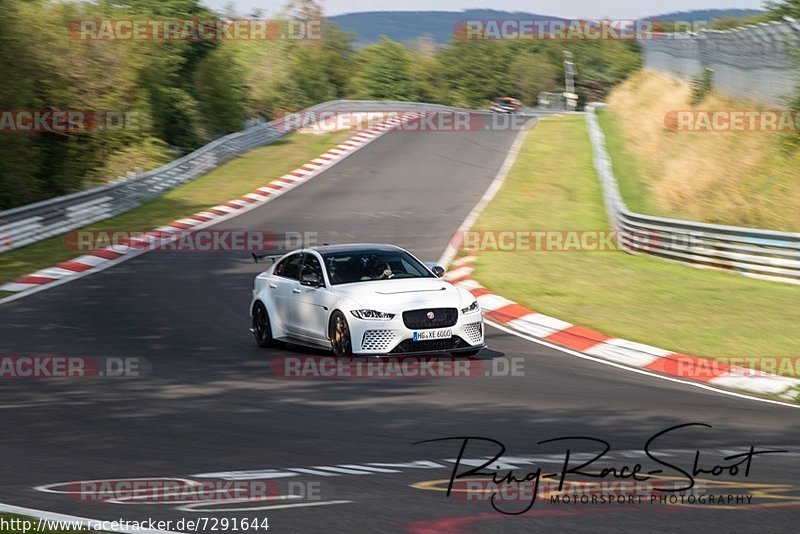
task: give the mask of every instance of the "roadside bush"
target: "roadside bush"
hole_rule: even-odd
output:
[[[706,67],[703,72],[692,78],[690,82],[691,88],[691,103],[693,106],[699,103],[711,92],[713,85],[713,69]]]

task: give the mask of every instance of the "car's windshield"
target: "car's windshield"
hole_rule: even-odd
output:
[[[324,263],[330,280],[333,285],[376,280],[418,278],[431,278],[435,277],[427,268],[409,254],[403,251],[361,250],[360,251],[340,252],[323,254]]]

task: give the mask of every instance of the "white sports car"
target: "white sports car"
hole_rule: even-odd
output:
[[[436,264],[425,264],[403,249],[392,245],[348,244],[344,245],[327,245],[293,251],[277,259],[272,267],[255,278],[251,306],[252,330],[259,347],[270,347],[286,341],[331,349],[336,356],[358,355],[389,355],[435,353],[474,355],[484,347],[484,327],[480,306],[472,294],[441,279],[445,270]]]

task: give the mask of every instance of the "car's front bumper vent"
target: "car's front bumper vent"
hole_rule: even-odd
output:
[[[362,351],[379,352],[386,352],[395,338],[394,332],[390,330],[368,330],[364,332],[361,349]]]
[[[406,339],[396,346],[389,354],[413,353],[420,352],[433,352],[440,351],[444,352],[461,349],[469,349],[471,346],[459,336],[454,336],[447,339],[416,341],[410,339]]]

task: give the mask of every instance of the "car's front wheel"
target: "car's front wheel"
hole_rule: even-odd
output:
[[[346,318],[342,312],[337,310],[331,316],[329,327],[329,335],[331,342],[331,349],[335,356],[340,357],[348,356],[352,354],[352,345],[349,327]]]
[[[262,302],[258,302],[254,305],[253,312],[253,333],[256,341],[259,347],[265,348],[274,346],[275,342],[273,338],[271,326],[267,311]]]

